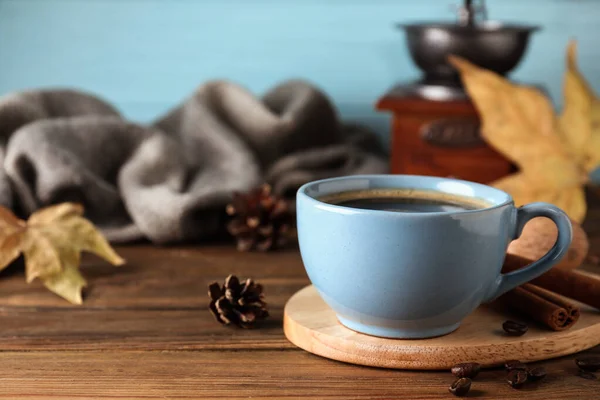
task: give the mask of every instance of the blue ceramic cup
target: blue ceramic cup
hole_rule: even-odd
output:
[[[485,185],[459,180],[432,177],[395,175],[367,175],[342,177],[311,182],[299,188],[297,199],[297,217],[300,251],[309,278],[327,304],[335,311],[340,322],[352,330],[371,335],[394,338],[425,338],[447,334],[458,328],[461,321],[479,305],[537,277],[557,263],[566,253],[572,238],[571,224],[565,213],[551,204],[535,203],[516,208],[509,194]],[[400,212],[355,208],[325,203],[318,198],[344,192],[368,189],[410,189],[483,201],[486,208],[441,212]],[[528,220],[539,216],[549,217],[558,226],[558,239],[553,248],[539,260],[519,271],[503,274],[501,270],[508,244],[519,236]]]

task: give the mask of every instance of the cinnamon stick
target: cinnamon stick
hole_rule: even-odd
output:
[[[526,284],[508,292],[499,298],[497,302],[509,308],[522,313],[556,331],[568,329],[576,323],[580,315],[579,307],[559,296],[547,290],[531,284]]]
[[[597,277],[573,270],[564,270],[554,268],[537,278],[531,281],[530,283],[553,292],[596,308],[600,310],[600,277]],[[521,268],[531,263],[533,261],[515,255],[507,254],[503,267],[503,272],[510,272]]]
[[[545,299],[550,302],[559,306],[565,309],[567,315],[567,319],[573,320],[573,324],[579,319],[580,315],[580,307],[574,303],[569,301],[564,297],[548,290],[532,284],[525,284],[526,288],[531,292]]]

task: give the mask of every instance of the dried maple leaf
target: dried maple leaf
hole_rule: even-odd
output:
[[[574,221],[581,222],[586,214],[585,196],[583,186],[588,180],[588,173],[597,167],[600,161],[600,148],[593,143],[600,145],[600,131],[592,115],[599,117],[600,111],[597,100],[577,70],[574,59],[574,44],[569,49],[567,77],[565,87],[565,111],[560,119],[556,117],[549,99],[537,89],[515,84],[492,72],[478,67],[459,57],[451,56],[450,61],[459,71],[464,84],[482,119],[482,135],[487,142],[516,164],[520,171],[490,184],[511,194],[518,205],[539,201],[552,203],[563,209]]]
[[[79,205],[71,203],[63,203],[42,209],[32,214],[26,222],[18,218],[9,210],[0,206],[0,270],[4,269],[22,253],[25,259],[26,279],[28,283],[37,278],[41,279],[48,289],[72,303],[82,304],[81,290],[87,283],[79,271],[80,255],[81,251],[91,252],[105,259],[114,265],[122,265],[125,261],[116,254],[105,239],[96,229],[93,224],[83,217],[83,208]]]
[[[591,172],[600,165],[600,101],[583,76],[579,71],[576,60],[576,42],[570,41],[567,50],[566,71],[564,81],[564,107],[560,119],[561,131],[564,141],[568,146],[570,152],[577,161],[582,164],[587,172]]]

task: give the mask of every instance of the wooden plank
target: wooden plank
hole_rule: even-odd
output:
[[[446,388],[454,378],[447,372],[434,373],[386,370],[356,366],[327,360],[298,350],[276,351],[259,351],[143,352],[104,352],[83,354],[75,352],[0,352],[0,398],[13,399],[67,398],[72,399],[145,399],[152,398],[217,399],[262,398],[293,399],[320,398],[335,399],[452,399]],[[600,382],[586,380],[576,376],[576,367],[571,359],[564,359],[558,362],[544,363],[549,373],[545,380],[518,390],[510,388],[505,381],[505,372],[499,369],[482,372],[473,383],[472,395],[480,398],[493,399],[563,400],[573,398],[596,399]]]
[[[78,309],[74,310],[54,309],[4,309],[0,311],[0,351],[15,350],[31,351],[38,350],[62,351],[67,350],[89,351],[122,350],[146,350],[153,351],[176,350],[225,349],[247,350],[254,348],[284,349],[293,347],[282,335],[282,306],[276,306],[271,309],[272,317],[259,328],[249,330],[223,326],[214,319],[207,308],[187,310],[94,310]]]
[[[296,249],[269,254],[254,253],[239,254],[229,246],[198,248],[157,248],[146,245],[121,247],[117,250],[129,261],[127,267],[115,268],[97,259],[87,257],[83,268],[90,284],[83,306],[74,306],[54,295],[38,283],[27,285],[21,270],[1,276],[0,285],[0,350],[70,350],[103,351],[108,349],[143,350],[167,350],[228,348],[233,349],[264,348],[279,349],[293,347],[282,335],[282,321],[283,307],[289,296],[309,283],[301,264],[299,255]],[[214,280],[223,280],[231,272],[243,277],[253,276],[266,286],[265,293],[271,316],[260,329],[245,330],[221,326],[208,311],[207,285]]]
[[[117,247],[117,251],[129,262],[124,267],[115,268],[94,257],[85,257],[82,268],[89,285],[85,291],[84,306],[74,306],[51,293],[37,281],[29,285],[25,283],[22,268],[14,267],[0,275],[0,306],[75,309],[115,308],[144,309],[165,308],[173,309],[206,308],[207,285],[214,280],[223,281],[228,274],[235,273],[241,278],[252,277],[261,282],[266,288],[267,301],[283,305],[290,295],[308,283],[298,251],[294,248],[276,253],[238,253],[229,245],[190,248],[161,248],[147,245]]]
[[[128,265],[117,269],[89,257],[84,268],[90,286],[83,306],[73,306],[49,292],[39,284],[26,285],[21,272],[2,278],[0,285],[0,350],[84,350],[131,349],[165,350],[230,348],[243,349],[256,347],[278,349],[292,347],[282,334],[282,309],[289,296],[309,283],[301,265],[298,253],[294,250],[270,254],[240,254],[227,247],[216,247],[197,249],[154,248],[149,246],[119,247],[119,252],[130,261]],[[245,330],[221,326],[208,311],[207,285],[212,281],[224,279],[231,272],[243,277],[253,276],[266,286],[265,293],[271,316],[260,329]]]

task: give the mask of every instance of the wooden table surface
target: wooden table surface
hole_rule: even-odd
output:
[[[128,261],[127,267],[113,268],[94,258],[86,257],[83,268],[90,285],[83,306],[73,306],[45,290],[39,283],[25,284],[22,271],[14,266],[0,275],[0,399],[86,399],[90,398],[129,399],[173,398],[188,399],[281,398],[292,399],[320,398],[337,399],[453,399],[446,389],[453,379],[449,372],[429,372],[386,370],[345,364],[318,357],[296,348],[285,339],[282,330],[283,305],[292,294],[309,283],[296,249],[268,254],[239,254],[230,246],[159,248],[146,245],[117,248]],[[512,389],[504,382],[505,372],[499,369],[482,372],[474,384],[470,397],[490,399],[600,399],[600,380],[592,381],[577,377],[573,356],[537,363],[546,367],[549,374],[544,381],[521,390]],[[207,286],[211,281],[224,279],[229,273],[252,277],[264,284],[272,318],[260,329],[246,330],[224,327],[217,323],[207,309]],[[600,248],[600,208],[590,211],[585,227],[592,239],[592,250]],[[600,346],[584,353],[600,356]],[[588,267],[600,271],[600,266]]]

